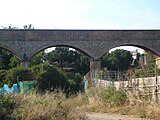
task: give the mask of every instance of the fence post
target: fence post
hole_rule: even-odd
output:
[[[158,103],[158,85],[157,72],[157,65],[155,63],[155,82],[154,80],[153,85],[155,87],[152,87],[156,89],[153,89],[153,101],[157,103]]]

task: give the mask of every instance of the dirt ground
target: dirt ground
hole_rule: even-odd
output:
[[[136,118],[132,116],[122,115],[113,114],[103,113],[86,113],[87,116],[89,120],[150,120],[148,119]]]

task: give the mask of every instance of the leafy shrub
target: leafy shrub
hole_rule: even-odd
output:
[[[6,70],[0,70],[0,87],[2,87],[3,86],[6,74]]]
[[[31,68],[34,73],[34,76],[38,83],[38,86],[39,90],[43,91],[48,90],[54,90],[56,88],[60,88],[66,90],[69,86],[69,82],[67,80],[67,76],[62,72],[58,70],[53,66],[48,64],[42,64],[35,66]]]
[[[19,81],[28,80],[33,80],[33,75],[32,71],[28,68],[18,67],[14,68],[13,68],[7,71],[6,72],[5,80],[7,83],[11,85],[11,84],[16,83],[17,83],[19,79]]]
[[[70,87],[69,88],[70,92],[72,92],[77,93],[75,92],[83,91],[83,81],[82,76],[78,73],[71,73],[73,74],[69,73],[65,75],[67,75],[67,77]]]

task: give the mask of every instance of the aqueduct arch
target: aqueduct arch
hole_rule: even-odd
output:
[[[107,48],[108,52],[107,50],[105,54],[104,52],[104,55],[109,52],[109,50],[113,49],[114,48],[125,46],[131,46],[140,48],[146,51],[150,51],[152,53],[157,56],[158,56],[160,55],[151,48],[144,45],[136,44],[132,43],[134,44],[130,44],[126,43],[128,44],[119,44],[118,46],[118,44],[114,46],[110,46],[112,47],[108,50]],[[102,55],[102,57],[103,57],[103,56]]]
[[[39,52],[48,48],[55,47],[65,47],[72,48],[86,55],[91,59],[91,56],[87,53],[88,52],[81,49],[71,45],[57,44],[50,45],[52,44],[48,44],[46,45],[41,47],[31,53],[31,55],[30,59],[32,59],[32,57],[33,57]]]
[[[128,45],[139,46],[143,48],[151,50],[151,51],[160,56],[160,30],[33,30],[12,30],[0,29],[0,47],[6,48],[7,49],[11,51],[19,57],[25,63],[29,62],[29,61],[34,54],[43,49],[52,46],[62,45],[66,46],[70,46],[84,52],[90,56],[92,60],[91,61],[91,70],[100,67],[100,59],[106,52],[115,47],[124,45]]]

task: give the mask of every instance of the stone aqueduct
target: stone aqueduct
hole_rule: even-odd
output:
[[[89,56],[91,60],[90,66],[92,71],[100,67],[100,61],[102,56],[111,49],[116,47],[119,46],[124,46],[128,45],[135,46],[151,51],[159,56],[160,56],[160,30],[44,30],[42,29],[38,30],[32,29],[34,30],[14,30],[0,29],[0,47],[4,48],[12,52],[16,55],[22,60],[23,64],[27,66],[27,65],[34,55],[45,48],[57,46],[67,46],[73,48],[74,48],[85,53]]]

